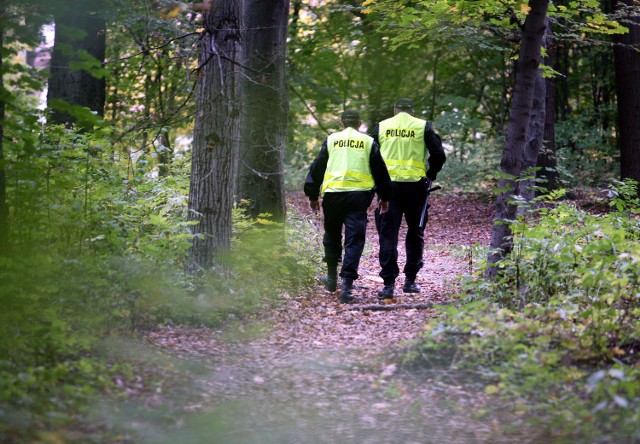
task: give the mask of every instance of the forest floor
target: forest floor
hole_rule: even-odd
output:
[[[357,309],[365,306],[380,305],[375,293],[383,284],[379,277],[377,238],[371,210],[369,219],[367,244],[361,263],[355,304],[346,305],[339,302],[339,291],[333,294],[326,291],[319,282],[304,294],[289,296],[286,302],[267,315],[260,327],[241,325],[235,331],[198,328],[167,327],[148,333],[146,341],[171,356],[189,361],[191,388],[182,409],[199,413],[197,424],[179,424],[174,433],[148,437],[150,442],[301,443],[465,443],[540,442],[534,434],[520,432],[517,439],[498,432],[504,424],[510,422],[508,409],[495,411],[491,398],[480,389],[471,391],[465,381],[458,381],[444,370],[428,369],[418,375],[399,364],[399,352],[424,331],[425,324],[437,317],[437,310],[408,308],[382,311]],[[453,302],[459,286],[458,277],[469,272],[471,247],[475,244],[488,245],[494,205],[466,196],[451,196],[434,194],[425,238],[424,267],[416,278],[423,290],[418,295],[404,295],[401,289],[403,275],[396,282],[396,298],[385,303],[390,307],[399,304],[445,304]],[[306,198],[299,193],[288,196],[291,209],[309,218],[321,231],[322,215],[310,213]],[[404,253],[400,247],[400,268],[404,263]],[[155,403],[167,402],[158,393]],[[325,270],[318,270],[319,278]]]

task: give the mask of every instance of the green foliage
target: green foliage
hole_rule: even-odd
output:
[[[555,123],[555,128],[557,169],[561,180],[570,187],[594,187],[603,186],[619,174],[617,168],[619,153],[614,140],[608,132],[604,132],[600,129],[586,116],[573,116],[565,121]]]
[[[640,319],[640,224],[636,215],[639,209],[633,182],[614,186],[618,196],[611,201],[612,207],[623,210],[604,215],[593,215],[566,204],[543,208],[532,223],[518,222],[512,227],[516,237],[514,251],[501,264],[501,272],[495,281],[475,279],[466,282],[466,302],[458,307],[448,307],[440,323],[431,326],[408,360],[448,366],[480,375],[486,393],[517,402],[546,426],[561,425],[565,438],[573,436],[605,436],[627,439],[640,434],[638,411],[640,400],[637,333]]]
[[[5,145],[8,202],[10,207],[9,232],[13,253],[3,252],[0,264],[0,307],[0,414],[9,419],[0,428],[0,440],[28,441],[45,429],[78,422],[78,416],[95,397],[121,390],[112,386],[112,379],[127,381],[130,376],[127,361],[108,359],[100,353],[104,339],[114,335],[129,335],[167,323],[218,326],[225,321],[253,316],[310,281],[314,273],[303,253],[306,226],[298,221],[284,227],[269,222],[267,217],[251,221],[237,212],[234,245],[226,270],[215,270],[201,280],[183,273],[184,255],[191,242],[187,212],[189,155],[176,158],[170,168],[174,174],[157,179],[149,167],[134,172],[129,157],[118,152],[110,141],[110,128],[90,133],[52,126],[41,127],[36,116],[27,124],[5,127],[9,143]]]
[[[112,299],[104,298],[99,288],[112,288],[99,269],[83,270],[79,263],[59,260],[47,253],[35,256],[5,257],[0,260],[3,284],[0,288],[0,304],[3,308],[0,325],[0,405],[7,409],[0,428],[0,440],[30,441],[33,433],[49,426],[71,424],[76,420],[72,417],[94,396],[111,386],[111,375],[125,370],[125,366],[115,367],[95,354],[95,348],[104,332],[105,318],[113,313]]]
[[[613,181],[610,191],[613,197],[610,202],[609,205],[620,213],[635,214],[640,213],[640,198],[638,193],[639,189],[639,184],[635,181],[631,179],[626,179],[623,181]]]

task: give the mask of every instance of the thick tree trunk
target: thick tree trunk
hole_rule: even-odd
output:
[[[542,41],[546,27],[545,21],[548,8],[549,0],[529,0],[530,11],[525,20],[521,33],[521,44],[515,85],[505,146],[501,162],[501,171],[506,176],[499,181],[499,191],[496,206],[496,216],[494,221],[486,276],[492,278],[498,273],[495,264],[511,252],[513,245],[512,232],[509,223],[516,218],[517,207],[513,201],[514,196],[518,196],[518,179],[522,171],[524,160],[524,153],[529,135],[529,126],[533,103],[536,79],[538,75]]]
[[[234,201],[239,134],[239,123],[241,107],[238,83],[241,74],[239,64],[241,53],[241,4],[239,0],[220,0],[215,2],[213,10],[204,16],[204,28],[199,47],[199,79],[197,87],[196,116],[195,121],[189,201],[189,220],[197,222],[193,228],[194,240],[186,266],[189,271],[209,268],[219,254],[230,248],[232,224],[232,212]]]
[[[531,178],[523,180],[518,184],[520,197],[523,199],[517,210],[519,215],[523,215],[527,211],[529,203],[535,198],[536,188],[535,173],[533,169],[537,166],[537,158],[543,143],[545,119],[545,105],[546,85],[545,80],[542,76],[542,71],[540,71],[535,81],[534,95],[528,133],[528,141],[525,147],[522,169],[523,175]]]
[[[617,96],[619,129],[618,144],[620,151],[621,179],[630,178],[640,182],[640,52],[640,20],[637,16],[621,22],[629,28],[629,33],[615,36],[614,40],[616,44],[614,51],[615,79]],[[613,8],[617,10],[638,4],[632,0],[614,0]]]
[[[8,253],[8,204],[6,198],[6,176],[4,166],[4,131],[5,109],[5,96],[7,93],[4,86],[3,76],[0,74],[0,256]],[[0,53],[4,48],[4,30],[0,28]],[[0,55],[0,73],[4,72],[3,60]]]
[[[71,66],[75,63],[88,63],[83,57],[83,53],[87,53],[101,63],[105,60],[106,28],[105,21],[96,12],[101,2],[85,0],[80,0],[72,3],[68,3],[68,7],[55,16],[55,40],[51,62],[51,73],[48,85],[47,102],[52,109],[51,120],[57,123],[74,123],[76,118],[64,111],[59,109],[54,105],[56,100],[63,100],[69,104],[86,107],[102,116],[104,111],[106,82],[104,76],[96,76],[90,73],[90,69],[79,69]]]
[[[536,185],[534,168],[537,166],[538,155],[543,144],[546,116],[546,106],[545,102],[546,94],[546,84],[545,80],[542,76],[542,70],[539,70],[535,82],[531,116],[530,116],[528,141],[525,147],[523,167],[523,174],[532,178],[521,181],[519,185],[520,196],[523,201],[518,208],[518,215],[523,215],[528,209],[528,204],[535,198],[536,190]],[[546,33],[541,46],[547,47],[548,41]],[[549,20],[547,19],[546,29],[548,30]]]
[[[254,218],[263,213],[270,213],[275,220],[283,221],[285,216],[284,155],[287,134],[288,102],[285,62],[289,5],[289,0],[245,0],[243,44],[244,48],[243,64],[245,68],[242,86],[242,142],[240,148],[238,167],[238,199],[247,199],[249,212]]]
[[[536,176],[543,181],[541,186],[545,188],[549,191],[557,189],[559,185],[558,182],[559,178],[555,153],[556,148],[555,139],[555,128],[556,86],[555,78],[552,77],[545,79],[545,119],[544,128],[543,145],[538,155],[537,164],[540,169]],[[552,26],[549,22],[546,32],[546,40],[547,56],[544,63],[551,68],[555,68],[555,55],[556,47],[553,41]]]

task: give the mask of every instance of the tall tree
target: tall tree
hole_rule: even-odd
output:
[[[558,183],[559,175],[557,169],[556,155],[555,132],[556,83],[555,77],[551,76],[545,79],[545,117],[543,141],[542,147],[538,155],[537,164],[539,169],[536,176],[544,181],[543,186],[548,190],[554,190],[558,188]],[[554,69],[555,65],[555,59],[556,45],[553,41],[553,30],[552,25],[549,21],[546,32],[546,45],[547,53],[544,62],[547,67]]]
[[[241,29],[242,10],[240,0],[216,0],[210,12],[205,13],[203,21],[204,28],[199,45],[199,78],[197,86],[196,110],[189,198],[189,220],[198,223],[193,226],[194,237],[187,268],[194,272],[199,268],[209,268],[214,262],[215,256],[230,247],[232,224],[232,212],[234,201],[240,122],[242,107],[239,86],[242,73],[240,63],[242,54]]]
[[[103,0],[78,0],[73,2],[62,2],[55,14],[55,39],[51,62],[51,73],[48,87],[47,102],[52,111],[51,120],[58,123],[72,123],[76,121],[73,111],[65,105],[86,107],[102,117],[104,111],[106,82],[101,68],[105,58],[106,30],[105,20],[101,16]]]
[[[546,91],[547,84],[543,74],[543,70],[539,69],[538,75],[535,81],[535,87],[530,120],[528,140],[526,144],[524,154],[523,171],[526,176],[519,184],[519,192],[525,204],[518,208],[518,214],[524,214],[528,209],[528,204],[534,199],[536,192],[535,169],[538,165],[539,154],[544,144],[545,126],[547,121],[546,116],[547,107],[545,101],[547,96]],[[546,49],[550,46],[549,39],[549,21],[547,17],[546,22],[546,32],[543,40],[542,47]]]
[[[5,109],[5,101],[7,92],[4,85],[4,68],[2,55],[0,55],[0,255],[8,252],[8,206],[6,198],[6,176],[4,164],[4,131]],[[0,29],[0,54],[4,54],[4,25]],[[4,3],[0,11],[0,15],[4,15]]]
[[[528,209],[528,204],[535,198],[536,188],[535,174],[534,170],[537,166],[538,154],[543,144],[546,106],[545,107],[546,87],[546,83],[541,70],[535,81],[534,93],[528,132],[528,139],[524,149],[522,170],[524,176],[518,185],[519,189],[519,194],[523,201],[518,208],[518,214],[524,214]]]
[[[622,14],[621,22],[630,29],[628,33],[615,36],[614,59],[618,114],[618,124],[619,130],[618,143],[620,151],[621,179],[630,178],[640,182],[640,120],[637,116],[640,116],[640,17],[632,14],[634,5],[637,15],[638,7],[638,2],[634,0],[613,0],[613,7]]]
[[[528,141],[529,129],[533,103],[536,79],[541,61],[541,51],[542,41],[546,27],[546,17],[549,4],[549,0],[530,0],[528,13],[521,28],[521,36],[518,63],[512,103],[505,145],[501,162],[501,171],[503,175],[499,182],[500,193],[497,199],[495,216],[488,260],[487,277],[495,277],[498,270],[495,264],[511,252],[513,245],[512,231],[509,223],[516,218],[517,206],[512,200],[518,193],[518,179],[522,171],[525,147]]]
[[[270,213],[275,220],[283,220],[285,215],[284,164],[283,160],[287,133],[288,101],[285,65],[289,0],[245,0],[244,10],[243,43],[244,49],[243,64],[245,72],[242,88],[242,114],[243,118],[238,170],[238,199],[246,199],[249,203],[249,212],[254,217],[262,213]]]

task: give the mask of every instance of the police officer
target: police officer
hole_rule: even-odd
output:
[[[379,198],[378,212],[383,215],[387,210],[391,194],[391,184],[389,174],[379,150],[378,144],[369,136],[358,131],[361,124],[359,113],[354,110],[347,110],[341,114],[342,131],[330,135],[324,142],[318,156],[312,163],[304,185],[305,195],[309,197],[311,209],[318,211],[320,207],[318,199],[322,194],[322,207],[324,215],[324,233],[323,242],[327,267],[327,275],[324,281],[326,289],[332,292],[337,290],[337,264],[341,260],[343,251],[342,236],[343,224],[345,233],[344,248],[344,256],[340,273],[342,280],[340,299],[342,303],[350,303],[355,299],[352,293],[354,280],[358,278],[359,263],[365,244],[367,217],[367,210],[371,203],[374,195],[374,186]]]
[[[403,289],[404,293],[420,293],[420,288],[415,282],[417,274],[423,265],[424,229],[419,227],[421,212],[426,196],[426,180],[434,181],[446,160],[440,137],[434,131],[430,123],[424,120],[414,117],[414,108],[411,99],[403,98],[397,101],[394,108],[394,117],[382,121],[374,126],[370,134],[379,145],[392,181],[392,199],[389,204],[389,211],[383,213],[376,210],[375,217],[380,247],[379,258],[381,269],[380,275],[384,281],[384,288],[378,291],[378,297],[385,299],[393,298],[395,281],[399,274],[398,259],[398,243],[399,231],[404,214],[408,230],[405,241],[406,261],[404,268],[405,279]],[[428,170],[424,163],[428,162]]]

